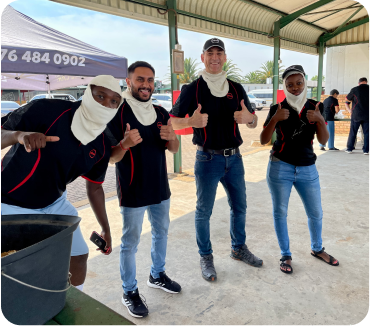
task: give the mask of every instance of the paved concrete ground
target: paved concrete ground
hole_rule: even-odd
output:
[[[323,242],[328,252],[340,261],[340,267],[334,267],[310,256],[310,243],[306,217],[302,203],[295,190],[292,191],[288,215],[294,273],[288,276],[279,271],[280,253],[273,226],[271,200],[265,178],[269,148],[258,148],[243,157],[246,173],[248,203],[247,222],[247,243],[252,252],[264,260],[263,268],[255,268],[230,258],[229,209],[223,188],[219,186],[211,223],[211,235],[218,278],[217,282],[209,283],[201,278],[194,227],[195,183],[190,176],[171,179],[170,184],[172,194],[170,215],[171,219],[166,267],[168,275],[182,285],[182,293],[174,295],[146,286],[151,264],[150,251],[151,238],[149,221],[145,219],[137,257],[137,276],[140,293],[146,298],[150,313],[146,319],[136,319],[131,317],[121,303],[122,290],[119,269],[119,248],[122,224],[117,199],[108,200],[107,204],[113,240],[113,253],[109,256],[104,256],[95,251],[93,244],[89,242],[90,254],[84,291],[137,324],[337,324],[357,324],[367,315],[369,304],[369,157],[363,155],[360,149],[350,155],[342,152],[319,152],[315,140],[315,149],[318,156],[317,165],[320,175],[324,215],[323,226]],[[99,227],[90,208],[80,209],[82,231],[86,240],[93,230],[99,231]],[[346,137],[336,137],[336,146],[341,149],[345,148]]]

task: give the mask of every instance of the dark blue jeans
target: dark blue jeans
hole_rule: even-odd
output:
[[[362,125],[364,137],[364,144],[362,149],[364,153],[369,153],[369,121],[355,121],[351,118],[350,133],[347,142],[347,149],[350,150],[354,150],[354,145],[359,127]]]
[[[241,154],[237,154],[230,156],[226,156],[199,151],[197,151],[194,173],[195,173],[197,192],[197,200],[195,218],[196,238],[200,255],[207,255],[213,253],[210,238],[210,219],[214,205],[217,187],[220,181],[223,186],[227,195],[230,208],[230,227],[231,245],[234,250],[240,248],[245,244],[246,236],[245,230],[246,212],[247,205],[246,202],[246,188],[244,178],[244,168]]]

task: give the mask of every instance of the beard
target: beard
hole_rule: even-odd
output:
[[[137,88],[131,87],[131,93],[133,97],[137,100],[141,102],[148,102],[150,100],[154,90],[153,90],[150,88],[143,88],[145,87]],[[148,90],[149,94],[150,94],[148,98],[149,99],[142,99],[140,96],[140,90]]]

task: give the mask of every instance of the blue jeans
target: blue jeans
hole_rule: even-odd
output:
[[[120,258],[120,270],[123,289],[125,293],[137,289],[136,270],[136,263],[135,256],[140,239],[142,229],[142,225],[145,211],[147,211],[149,220],[151,224],[152,241],[151,250],[152,265],[151,266],[151,274],[154,278],[158,278],[160,272],[164,271],[167,243],[167,238],[170,221],[169,215],[170,199],[157,204],[136,208],[124,207],[120,207],[123,220],[123,234],[121,239]]]
[[[200,255],[207,255],[213,253],[210,238],[210,219],[214,205],[217,187],[220,181],[223,186],[227,195],[230,208],[230,225],[231,247],[235,250],[241,247],[245,244],[246,236],[245,230],[246,212],[247,205],[246,202],[246,188],[244,178],[244,168],[241,154],[237,154],[230,156],[226,156],[204,152],[198,150],[196,154],[196,159],[194,172],[196,181],[197,193],[197,199],[195,217],[196,238]]]
[[[362,148],[364,153],[369,153],[369,122],[367,121],[355,121],[351,118],[350,133],[347,142],[347,149],[350,150],[355,150],[354,145],[357,135],[358,130],[360,126],[361,125],[362,125],[364,137],[364,143],[363,148]]]
[[[327,121],[327,128],[329,133],[328,146],[329,150],[331,148],[334,148],[335,129],[335,122],[333,121]],[[322,145],[321,143],[320,146],[325,148],[326,144]]]
[[[267,170],[267,181],[272,199],[273,207],[273,214],[275,230],[281,251],[281,255],[286,256],[291,256],[287,224],[287,215],[289,199],[293,184],[303,203],[308,219],[308,224],[311,241],[311,249],[319,252],[322,248],[322,240],[321,236],[322,230],[322,219],[323,213],[321,203],[321,197],[319,177],[315,164],[308,166],[296,166],[280,161],[270,161]]]

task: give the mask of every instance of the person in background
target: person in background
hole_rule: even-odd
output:
[[[287,68],[282,75],[284,92],[286,96],[283,102],[276,104],[272,106],[266,120],[260,138],[261,145],[268,144],[275,129],[277,138],[273,145],[267,170],[266,178],[271,195],[273,207],[274,226],[281,252],[280,269],[283,273],[292,273],[293,269],[291,265],[292,261],[287,223],[287,216],[289,200],[292,187],[296,189],[303,203],[308,219],[308,224],[311,241],[311,255],[333,266],[338,266],[340,262],[325,252],[322,246],[322,221],[323,213],[321,203],[321,197],[319,175],[315,165],[316,157],[312,145],[315,133],[320,144],[325,144],[330,137],[322,113],[323,105],[319,102],[307,98],[307,84],[304,77],[305,73],[302,66],[294,65]]]
[[[347,111],[351,114],[351,118],[350,133],[347,142],[347,146],[346,153],[351,154],[355,148],[354,146],[358,130],[361,124],[364,138],[364,141],[362,150],[364,155],[369,155],[369,86],[367,83],[367,78],[364,77],[359,79],[358,86],[351,89],[350,93],[347,95],[345,105]],[[352,110],[349,105],[352,101]]]
[[[55,99],[41,99],[33,101],[2,118],[1,140],[1,148],[12,146],[5,156],[2,162],[1,203],[1,214],[7,215],[22,214],[56,214],[78,216],[77,210],[67,199],[66,186],[80,176],[86,179],[86,188],[89,201],[102,230],[101,235],[107,243],[104,253],[109,255],[112,250],[112,244],[108,219],[105,207],[105,198],[102,184],[104,180],[110,157],[111,144],[105,132],[107,124],[115,115],[119,106],[122,102],[121,89],[118,82],[113,76],[105,75],[100,75],[91,80],[81,101],[73,102]],[[74,286],[82,291],[87,271],[88,248],[79,225],[73,234],[70,264],[71,282]]]
[[[175,130],[192,127],[194,131],[193,142],[197,146],[196,159],[194,170],[196,182],[197,199],[195,217],[196,239],[199,250],[202,277],[208,281],[216,281],[217,275],[213,260],[213,251],[210,236],[210,220],[215,200],[218,184],[221,183],[227,194],[230,211],[230,226],[231,248],[230,257],[256,267],[262,267],[263,261],[252,253],[246,245],[246,233],[245,229],[247,204],[243,162],[239,147],[243,142],[239,130],[239,125],[245,125],[249,128],[256,128],[258,120],[242,85],[228,79],[222,68],[226,60],[225,45],[219,38],[212,38],[205,42],[201,56],[205,69],[200,72],[200,77],[188,85],[184,85],[180,94],[170,114],[173,118],[172,123]],[[189,114],[189,118],[184,117]]]
[[[166,150],[174,154],[179,150],[179,142],[172,127],[170,116],[164,108],[152,104],[151,96],[154,90],[155,69],[148,63],[143,61],[136,61],[128,67],[127,90],[121,94],[125,100],[113,120],[108,124],[108,128],[116,140],[116,145],[112,150],[111,163],[116,163],[117,191],[123,222],[120,255],[120,269],[123,292],[121,302],[127,308],[130,315],[139,318],[147,316],[149,312],[148,307],[139,294],[136,276],[136,254],[140,239],[144,215],[147,211],[152,230],[152,238],[151,253],[152,263],[147,285],[152,288],[160,289],[168,293],[176,294],[181,292],[181,286],[176,282],[170,279],[165,270],[168,234],[170,222],[169,210],[171,193],[169,187],[165,154]]]
[[[339,112],[339,104],[338,99],[339,91],[335,89],[334,89],[330,91],[330,96],[324,100],[323,104],[324,106],[324,115],[325,121],[327,124],[327,128],[329,133],[328,148],[331,151],[339,150],[338,149],[334,147],[335,129],[334,115]],[[326,151],[325,150],[325,148],[326,144],[321,145],[320,143],[320,150]]]

